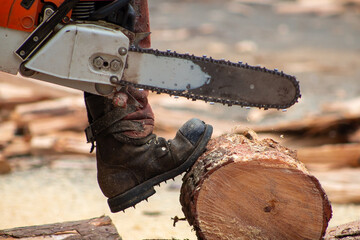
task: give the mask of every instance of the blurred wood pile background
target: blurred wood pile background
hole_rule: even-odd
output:
[[[81,92],[71,90],[43,83],[39,81],[33,81],[12,75],[0,73],[0,172],[5,173],[10,172],[11,168],[22,167],[17,165],[19,157],[26,156],[50,156],[68,154],[76,154],[88,156],[90,147],[86,143],[85,136],[83,131],[87,124],[87,117],[83,99]],[[10,159],[14,161],[6,161]],[[37,160],[34,164],[38,164]]]
[[[331,15],[335,15],[340,14],[350,9],[360,14],[360,0],[315,0],[317,1],[309,0],[297,0],[295,1],[278,1],[278,4],[276,5],[276,9],[279,14],[306,14],[311,13],[309,14],[326,15],[324,16]]]
[[[90,146],[86,141],[83,130],[87,125],[87,118],[82,93],[31,81],[11,75],[1,73],[0,80],[0,173],[7,173],[18,168],[22,169],[33,165],[52,164],[74,168],[94,168],[96,165],[90,165],[86,162],[66,162],[64,155],[72,155],[71,159],[93,158],[94,154],[89,154]],[[336,102],[324,105],[322,112],[304,119],[293,121],[286,121],[267,126],[223,120],[211,119],[210,115],[204,120],[214,125],[215,136],[225,133],[231,123],[234,128],[233,131],[241,131],[245,128],[251,128],[257,132],[260,137],[269,137],[292,149],[297,150],[299,160],[305,163],[307,167],[320,181],[332,203],[360,203],[360,97],[344,102]],[[193,116],[190,112],[202,107],[190,101],[182,100],[177,104],[183,104],[183,110],[173,108],[167,95],[153,95],[152,105],[156,114],[156,130],[159,135],[168,138],[173,137],[179,126]]]
[[[221,2],[214,0],[202,0],[197,2],[205,3],[194,10],[207,9],[206,4],[217,6],[214,2],[221,5],[221,11],[208,11],[213,18],[209,18],[203,13],[189,21],[181,21],[184,12],[189,16],[190,7],[186,8],[178,3],[185,2],[194,8],[194,1],[185,0],[173,1],[152,1],[160,6],[152,9],[153,42],[156,47],[177,48],[181,51],[189,51],[199,55],[204,53],[219,58],[241,59],[252,64],[260,64],[269,67],[280,68],[299,77],[304,96],[300,103],[286,113],[270,110],[266,111],[254,109],[239,112],[247,115],[234,114],[230,117],[225,114],[238,109],[224,111],[224,116],[215,112],[222,108],[180,98],[175,102],[166,95],[151,94],[150,100],[156,116],[155,134],[167,138],[172,138],[179,127],[190,118],[199,117],[214,126],[214,137],[231,131],[240,132],[249,128],[257,132],[260,138],[271,138],[292,149],[297,151],[298,158],[320,182],[328,196],[331,203],[338,203],[350,209],[343,215],[349,215],[349,211],[356,212],[351,207],[360,205],[360,98],[348,99],[359,92],[357,87],[351,88],[357,84],[359,64],[357,43],[359,26],[355,23],[360,15],[360,0],[228,0]],[[95,155],[89,153],[90,147],[86,142],[83,130],[87,125],[87,119],[82,92],[21,78],[0,72],[0,175],[37,167],[95,169]],[[357,239],[359,235],[359,221],[328,229],[325,239]],[[234,24],[227,24],[228,15],[234,21],[248,20],[256,31],[251,31],[247,28],[239,28],[239,34],[224,34],[223,28],[230,32],[234,31]],[[267,33],[256,21],[259,13],[272,12],[269,16],[274,23],[268,26],[276,32]],[[312,104],[317,105],[325,99],[329,101],[320,111],[309,113],[308,106]],[[304,111],[305,118],[291,121],[289,115],[292,110],[297,111]],[[332,32],[321,37],[312,34],[319,30]],[[177,14],[167,17],[167,11],[171,11],[172,7],[179,10]],[[269,42],[257,41],[264,36],[268,36]],[[318,91],[323,96],[311,99]],[[307,19],[311,21],[290,21],[296,19]],[[321,84],[325,85],[323,90],[317,89]],[[291,47],[282,49],[284,43]],[[303,40],[310,40],[302,45]],[[312,20],[315,26],[310,27]],[[272,38],[277,34],[279,38]],[[212,23],[209,19],[215,19]]]
[[[254,3],[259,4],[270,4],[274,6],[275,10],[278,14],[312,14],[324,16],[328,16],[341,14],[345,11],[351,10],[356,13],[360,13],[360,1],[358,0],[305,0],[292,0],[288,1],[280,0],[233,0],[233,2],[239,3],[250,4]]]
[[[210,112],[201,119],[214,125],[214,136],[218,136],[238,124],[244,127],[249,127],[253,129],[262,137],[270,137],[278,141],[282,144],[298,151],[298,157],[322,183],[332,202],[343,203],[360,202],[360,98],[349,100],[345,102],[333,102],[324,106],[322,111],[305,119],[294,121],[289,120],[269,126],[263,126],[260,120],[258,125],[252,125],[247,122],[237,122],[224,118],[220,119],[211,116],[212,107],[180,99],[181,108],[172,106],[172,102],[165,100],[170,98],[164,95],[153,95],[150,100],[156,116],[156,133],[167,138],[172,138],[179,126],[194,115],[193,112]],[[87,125],[87,117],[81,92],[28,80],[0,72],[0,173],[7,173],[12,170],[50,163],[72,167],[82,167],[96,168],[83,162],[52,161],[56,159],[67,159],[64,155],[77,156],[71,159],[94,158],[94,154],[89,154],[90,146],[86,142],[83,130]],[[325,16],[331,16],[349,12],[360,13],[360,0],[295,0],[291,1],[273,0],[229,0],[227,3],[231,12],[251,10],[250,3],[271,5],[277,14],[311,14]],[[271,111],[259,114],[265,118]],[[306,65],[301,68],[310,67]]]

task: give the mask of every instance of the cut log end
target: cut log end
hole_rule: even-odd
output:
[[[269,139],[261,141],[257,140],[256,135],[247,133],[243,135],[235,134],[222,136],[213,140],[208,144],[208,149],[184,178],[180,199],[185,215],[190,223],[196,230],[199,239],[322,239],[331,216],[331,208],[326,196],[318,181],[306,171],[303,165],[294,158],[294,152],[281,146]]]

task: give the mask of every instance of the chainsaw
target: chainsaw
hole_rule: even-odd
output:
[[[300,95],[299,84],[295,77],[282,72],[240,62],[236,63],[222,59],[215,59],[205,56],[200,57],[189,54],[181,54],[171,50],[161,51],[144,47],[144,42],[149,41],[149,31],[134,31],[134,21],[147,14],[147,0],[141,0],[95,0],[91,1],[75,0],[4,0],[0,12],[0,70],[14,74],[19,73],[24,76],[112,98],[116,92],[124,86],[128,86],[195,100],[246,107],[285,109],[297,102]],[[142,1],[146,4],[139,12],[136,8]]]

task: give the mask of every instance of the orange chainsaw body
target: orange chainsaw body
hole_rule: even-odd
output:
[[[40,15],[42,11],[45,4],[50,4],[55,7],[59,7],[65,0],[52,0],[44,2],[43,0],[2,0],[2,5],[0,9],[0,27],[9,28],[22,31],[31,32],[38,26],[39,22]],[[137,13],[135,28],[135,32],[150,32],[149,19],[148,4],[147,0],[133,0],[133,4],[138,14]],[[142,47],[150,47],[150,38],[146,38],[141,43]],[[110,0],[91,0],[94,1],[112,1]],[[69,12],[68,17],[71,17],[71,12]],[[82,1],[90,1],[88,0],[79,0]]]
[[[17,30],[31,32],[35,29],[38,24],[39,19],[39,15],[41,12],[44,5],[44,2],[40,0],[26,0],[28,1],[20,0],[2,0],[2,6],[0,9],[0,26]],[[51,2],[54,6],[58,7],[64,0],[51,0]]]

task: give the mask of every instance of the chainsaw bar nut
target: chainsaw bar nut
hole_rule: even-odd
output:
[[[114,59],[116,60],[112,60],[110,64],[110,69],[113,71],[118,71],[122,68],[122,64],[123,65],[121,61]]]
[[[99,68],[103,67],[104,61],[104,59],[102,57],[98,56],[94,58],[93,61],[93,66],[97,68]]]

